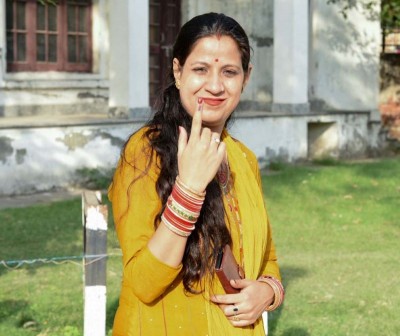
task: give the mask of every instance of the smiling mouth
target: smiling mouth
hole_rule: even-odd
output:
[[[225,101],[225,99],[209,98],[203,98],[204,103],[211,106],[217,106],[221,104]]]

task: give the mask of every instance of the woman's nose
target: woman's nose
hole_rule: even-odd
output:
[[[206,86],[206,90],[215,95],[224,91],[224,86],[222,81],[218,73],[212,73],[208,76]]]

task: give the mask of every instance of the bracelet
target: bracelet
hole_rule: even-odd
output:
[[[202,198],[203,200],[206,194],[206,192],[205,191],[201,192],[195,190],[191,188],[185,184],[180,180],[179,175],[176,178],[176,183],[183,189],[190,194],[194,194],[192,195]]]
[[[284,288],[281,282],[277,279],[271,276],[262,276],[258,278],[258,282],[259,281],[266,283],[271,286],[274,292],[274,300],[272,304],[264,309],[267,311],[272,311],[276,309],[283,303],[285,294]]]
[[[173,189],[171,194],[175,200],[181,204],[186,208],[194,212],[196,212],[200,210],[204,201],[204,197],[203,199],[197,199],[193,198],[184,191],[176,184],[175,183],[175,187]]]
[[[178,215],[182,218],[190,222],[196,223],[198,217],[198,213],[193,212],[187,209],[182,206],[178,202],[174,200],[174,198],[170,196],[168,200],[167,205],[174,213]]]
[[[176,234],[187,238],[195,228],[195,224],[199,216],[205,197],[206,196],[193,195],[176,182],[168,199],[164,210],[160,218],[168,229]]]
[[[194,229],[194,225],[197,220],[197,218],[193,221],[189,221],[175,213],[171,208],[166,208],[163,214],[166,219],[171,223],[174,223],[178,226],[184,228],[182,229],[192,230]]]
[[[181,230],[174,225],[169,222],[169,221],[165,219],[164,215],[161,216],[161,217],[164,224],[168,229],[178,235],[183,237],[187,237],[190,236],[191,232],[192,231],[186,232],[188,231]]]

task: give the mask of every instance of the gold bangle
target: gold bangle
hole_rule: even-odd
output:
[[[266,283],[271,286],[274,292],[274,300],[272,304],[268,306],[265,310],[268,311],[272,311],[276,309],[283,303],[284,297],[284,289],[280,281],[272,277],[267,276],[263,276],[257,279],[260,281]]]
[[[206,191],[200,192],[193,189],[185,184],[180,180],[179,175],[176,177],[176,181],[180,187],[184,189],[184,191],[185,191],[198,197],[201,197],[203,200],[206,194]]]

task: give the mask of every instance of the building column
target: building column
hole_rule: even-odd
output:
[[[1,32],[0,37],[0,97],[1,95],[2,87],[4,86],[3,77],[6,71],[6,67],[7,63],[6,58],[6,34]],[[5,30],[6,24],[5,3],[5,1],[0,1],[0,27],[2,27],[2,32],[4,28]],[[0,110],[1,108],[1,100],[0,102]]]
[[[4,88],[5,84],[4,81],[4,77],[3,77],[6,71],[6,54],[5,56],[6,44],[5,39],[6,35],[7,34],[3,33],[1,34],[0,35],[0,118],[5,116],[5,112],[4,111],[5,107]],[[0,24],[4,27],[6,27],[5,17],[5,2],[1,1],[0,2]],[[4,63],[4,68],[3,66]]]
[[[308,92],[308,73],[309,51],[308,37],[309,37],[309,0],[274,0],[274,58],[273,81],[273,100],[272,111],[282,113],[305,113],[309,112]]]
[[[110,114],[118,116],[129,116],[130,118],[137,119],[147,118],[150,111],[149,100],[149,0],[123,0],[113,3],[109,2],[110,10],[110,87],[109,106]]]

